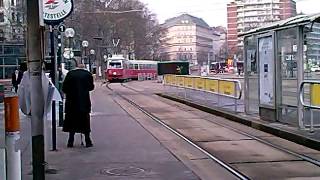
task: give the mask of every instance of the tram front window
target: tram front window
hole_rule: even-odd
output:
[[[110,62],[109,64],[109,68],[118,69],[122,68],[121,62]]]

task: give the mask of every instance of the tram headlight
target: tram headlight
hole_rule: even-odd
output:
[[[113,75],[117,75],[117,73],[115,72],[113,72]]]

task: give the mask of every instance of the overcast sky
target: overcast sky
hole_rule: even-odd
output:
[[[147,4],[148,9],[156,14],[160,23],[163,23],[166,19],[177,16],[183,13],[188,13],[192,15],[197,17],[202,18],[211,26],[220,26],[218,25],[226,26],[227,22],[226,4],[231,0],[139,0]],[[297,9],[298,13],[303,12],[308,14],[313,13],[320,13],[320,9],[319,8],[320,4],[320,0],[296,0],[297,4]]]

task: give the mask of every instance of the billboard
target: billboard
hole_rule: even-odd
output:
[[[178,75],[189,75],[189,62],[181,61],[169,61],[165,62],[158,62],[157,66],[158,74],[159,75],[171,74]]]

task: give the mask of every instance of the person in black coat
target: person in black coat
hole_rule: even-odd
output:
[[[14,70],[16,71],[12,73],[12,86],[14,87],[16,94],[18,90],[18,86],[21,82],[23,76],[23,72],[22,72],[18,70]]]
[[[90,119],[91,105],[90,96],[89,92],[93,90],[94,88],[93,76],[90,72],[84,69],[84,65],[79,65],[79,68],[68,72],[63,83],[62,90],[66,94],[65,114],[66,112],[65,120],[63,126],[63,132],[69,132],[69,137],[67,147],[73,147],[74,137],[75,133],[81,133],[85,135],[86,148],[93,146],[90,136],[91,129],[90,126]]]

